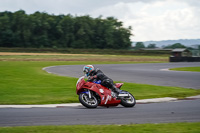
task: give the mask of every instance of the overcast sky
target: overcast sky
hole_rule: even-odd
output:
[[[11,11],[13,12],[21,9],[26,11],[26,13],[31,14],[35,12],[35,11],[46,12],[50,14],[66,14],[79,15],[89,15],[92,17],[98,17],[101,15],[104,17],[112,16],[123,22],[125,27],[132,26],[132,33],[135,35],[130,39],[133,41],[139,41],[162,40],[187,39],[200,39],[200,0],[0,0],[0,11]]]

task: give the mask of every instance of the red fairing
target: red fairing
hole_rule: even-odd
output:
[[[100,100],[99,106],[118,106],[116,105],[120,104],[121,100],[117,100],[117,99],[112,97],[111,92],[111,90],[99,84],[98,84],[91,82],[86,82],[85,83],[84,78],[79,78],[79,79],[76,86],[76,92],[78,95],[82,92],[86,90],[84,89],[87,89],[97,93],[100,97],[101,101]],[[117,84],[121,87],[122,85],[122,83]]]
[[[99,84],[94,85],[97,86],[93,88],[94,91],[98,93],[101,99],[101,104],[100,102],[99,106],[118,106],[116,105],[120,104],[121,101],[120,100],[116,100],[116,98],[113,98],[111,94],[111,90]]]
[[[116,83],[115,86],[120,89],[121,87],[124,83]]]
[[[77,93],[79,89],[80,90],[86,82],[85,83],[84,79],[82,79],[77,83],[76,87],[77,88],[76,91]],[[79,94],[78,92],[77,94]]]

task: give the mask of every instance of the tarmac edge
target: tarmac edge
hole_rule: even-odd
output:
[[[81,103],[69,103],[65,104],[52,104],[36,105],[0,105],[0,108],[52,108],[67,107],[75,107],[82,106]],[[136,104],[141,104],[156,103],[167,102],[176,101],[180,100],[178,98],[166,97],[162,98],[158,98],[148,99],[136,100]],[[193,96],[184,98],[184,100],[191,100],[200,99],[200,95],[196,95],[198,96]]]

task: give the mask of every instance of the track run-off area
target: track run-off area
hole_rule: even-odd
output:
[[[118,124],[151,123],[159,123],[182,122],[200,122],[200,99],[193,99],[191,100],[182,100],[167,102],[160,103],[138,104],[132,108],[125,108],[121,106],[107,108],[101,107],[96,108],[98,109],[88,109],[80,105],[71,107],[64,107],[60,106],[56,108],[46,107],[48,108],[42,108],[38,107],[34,108],[0,108],[0,126],[19,126],[42,125],[75,125],[79,124],[90,125]],[[200,73],[196,72],[168,71],[167,70],[168,68],[183,67],[191,67],[200,66],[200,63],[192,63],[185,62],[181,63],[161,63],[133,64],[119,64],[93,65],[99,68],[107,75],[115,81],[120,81],[137,83],[157,85],[166,86],[175,86],[187,88],[200,89]],[[82,69],[83,65],[64,65],[62,66],[52,66],[44,68],[47,72],[56,74],[64,76],[75,77],[80,77],[82,73]]]

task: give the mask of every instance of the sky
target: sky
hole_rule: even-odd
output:
[[[69,14],[79,16],[85,15],[89,15],[95,18],[101,16],[104,18],[111,16],[123,22],[124,27],[132,26],[132,33],[131,40],[136,42],[137,41],[155,41],[166,40],[189,39],[200,39],[200,0],[0,0],[0,12],[5,11],[10,11],[14,12],[20,10],[20,9],[25,10],[27,14],[31,14],[37,11],[44,12],[57,15],[62,14]]]

